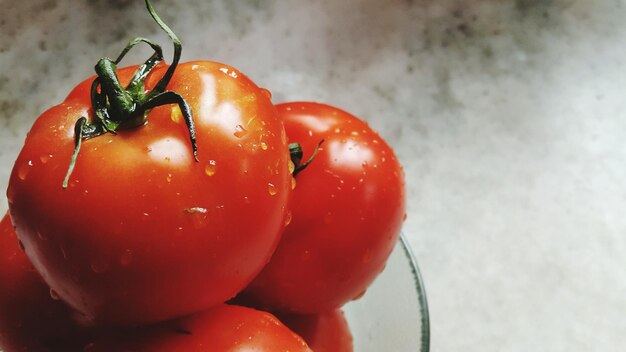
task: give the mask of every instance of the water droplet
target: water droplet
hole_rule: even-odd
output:
[[[52,154],[44,154],[40,156],[40,161],[43,163],[41,164],[46,164],[50,159],[51,157],[52,159]]]
[[[133,258],[133,254],[131,250],[130,249],[126,249],[122,254],[120,257],[119,262],[121,266],[127,266],[131,263]]]
[[[57,292],[50,288],[49,291],[50,296],[53,300],[57,301],[60,300],[60,297]]]
[[[375,139],[371,141],[373,142],[371,143],[375,144],[379,144],[379,141]]]
[[[267,98],[271,100],[272,99],[272,95],[271,91],[267,90],[269,89],[262,88],[260,89],[262,94],[266,96]]]
[[[308,134],[309,136],[313,136],[313,134],[312,130],[308,130]]]
[[[368,162],[367,161],[363,161],[362,164],[363,167],[367,167],[368,166]]]
[[[199,207],[192,207],[190,208],[185,208],[184,211],[189,214],[194,214],[198,213],[203,214],[205,214],[209,211],[205,208]]]
[[[172,180],[172,174],[170,173],[168,173],[166,177],[166,180],[169,184]]]
[[[291,179],[291,188],[293,191],[296,187],[296,180],[293,176]]]
[[[362,291],[355,296],[355,297],[351,299],[353,300],[357,300],[361,298],[365,295],[366,291],[367,290],[364,290]]]
[[[250,197],[244,196],[243,199],[244,199],[244,203],[246,204],[250,204],[251,202],[249,198]]]
[[[275,185],[271,183],[268,183],[268,191],[271,196],[277,195],[278,191]]]
[[[209,164],[207,164],[205,168],[205,172],[208,176],[212,176],[215,175],[216,171],[216,162],[215,160],[211,160],[210,159]]]
[[[68,260],[68,256],[66,250],[62,247],[60,247],[60,250],[62,255],[65,260]]]
[[[30,160],[25,164],[24,164],[19,168],[18,173],[18,178],[23,181],[24,180],[25,180],[27,176],[31,169],[32,165],[33,165],[32,160]]]
[[[171,120],[175,123],[180,123],[182,117],[182,113],[178,105],[172,105],[171,110],[171,115],[170,113]]]
[[[90,266],[93,272],[99,274],[99,273],[103,273],[107,271],[109,267],[109,263],[106,259],[99,257],[93,257],[90,263]]]
[[[247,130],[241,125],[237,125],[235,128],[235,132],[233,133],[235,137],[240,138],[241,138],[247,134]]]
[[[289,173],[292,174],[294,172],[295,168],[295,163],[294,165],[293,161],[289,160],[288,165]]]
[[[267,150],[268,148],[267,144],[265,142],[261,142],[260,145],[261,149],[263,150]]]
[[[353,136],[359,136],[359,132],[357,131],[352,131],[351,134]]]
[[[285,228],[287,226],[291,223],[292,219],[292,212],[290,211],[288,211],[285,216],[284,223]]]
[[[334,133],[339,133],[342,131],[338,128],[335,128],[334,131]]]

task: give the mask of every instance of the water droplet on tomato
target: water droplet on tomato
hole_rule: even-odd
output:
[[[49,291],[50,296],[53,300],[57,301],[60,300],[60,297],[57,292],[50,288]]]
[[[275,185],[271,183],[268,183],[268,191],[271,196],[277,195],[278,191]]]
[[[133,258],[133,254],[131,250],[130,249],[126,249],[122,254],[120,257],[119,262],[121,266],[127,266],[132,262]]]
[[[359,132],[357,131],[352,131],[351,134],[353,136],[359,136]]]
[[[295,168],[295,163],[294,165],[293,161],[289,160],[288,165],[288,169],[290,174],[294,172]]]
[[[367,161],[363,161],[361,165],[364,167],[367,167],[368,166],[368,162]]]
[[[296,179],[293,177],[291,177],[291,188],[293,191],[296,187]]]
[[[215,175],[216,171],[216,161],[214,160],[210,160],[208,164],[205,167],[205,171],[206,175],[211,176]]]
[[[175,123],[180,123],[182,115],[182,113],[178,105],[172,105],[171,110],[170,116],[172,121]]]
[[[68,256],[66,251],[64,247],[61,246],[60,249],[62,255],[65,260],[68,260]]]
[[[335,128],[334,131],[334,133],[339,133],[342,131],[338,128]]]
[[[237,125],[235,128],[235,132],[233,133],[235,137],[240,138],[241,138],[247,134],[247,130],[241,125]]]
[[[363,290],[354,297],[353,296],[352,300],[357,300],[361,298],[365,295],[366,291],[367,290]]]
[[[40,156],[40,160],[42,164],[46,164],[52,157],[52,154],[44,154]]]
[[[93,272],[98,274],[106,272],[109,268],[109,262],[105,259],[101,257],[96,257],[91,259],[90,266]]]
[[[268,149],[268,145],[264,142],[262,142],[261,141],[260,146],[262,150],[266,150]]]
[[[269,90],[265,88],[261,88],[260,90],[262,94],[266,96],[267,98],[271,100],[272,98],[272,94],[270,90],[269,92]]]
[[[286,216],[285,214],[284,225],[285,227],[289,225],[291,223],[292,219],[292,213],[291,211],[287,211]]]
[[[172,180],[172,174],[170,173],[168,173],[166,177],[166,180],[169,184]]]
[[[33,165],[32,160],[29,160],[29,161],[21,166],[18,171],[18,178],[23,181],[24,180],[25,180]]]

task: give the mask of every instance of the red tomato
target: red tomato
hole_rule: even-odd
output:
[[[190,317],[122,333],[102,336],[85,348],[85,352],[131,351],[136,352],[169,352],[174,351],[197,352],[242,352],[246,351],[265,352],[290,352],[311,351],[300,337],[287,328],[271,314],[242,307],[226,305],[221,305],[209,310]]]
[[[189,134],[177,105],[158,106],[150,111],[147,123],[139,127],[106,134],[84,141],[67,189],[61,188],[74,148],[74,124],[82,115],[93,119],[88,91],[93,78],[80,84],[63,103],[48,110],[33,125],[12,172],[7,193],[11,214],[28,257],[50,287],[69,305],[98,322],[131,325],[160,321],[196,312],[226,301],[247,285],[268,261],[278,242],[282,230],[287,196],[290,191],[289,156],[283,125],[265,90],[259,88],[236,69],[219,63],[198,61],[179,65],[167,87],[183,96],[191,107],[196,128],[199,162],[195,162],[189,142]],[[168,67],[162,64],[149,73],[145,88],[152,89]],[[135,67],[118,70],[122,84],[129,81]]]
[[[26,351],[66,351],[79,350],[87,340],[85,329],[79,324],[75,313],[60,301],[52,299],[49,288],[34,269],[20,248],[9,216],[5,214],[0,223],[0,350],[5,352]]]
[[[343,313],[340,309],[317,314],[305,315],[298,314],[280,315],[279,317],[282,322],[293,331],[302,337],[312,350],[316,352],[353,352],[352,336],[350,332],[348,324]]]
[[[291,196],[287,220],[291,218],[278,248],[270,262],[248,288],[245,296],[256,304],[274,311],[288,311],[302,313],[322,312],[337,308],[348,301],[359,297],[382,270],[397,240],[405,214],[405,193],[403,171],[391,148],[364,122],[346,112],[330,106],[314,103],[284,103],[276,106],[284,121],[289,141],[300,143],[305,153],[311,155],[320,141],[324,140],[315,159],[296,177],[297,185]]]

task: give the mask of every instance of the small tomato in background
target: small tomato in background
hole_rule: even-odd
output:
[[[347,322],[343,313],[339,308],[328,312],[307,315],[297,314],[278,315],[279,319],[294,332],[301,336],[313,351],[318,352],[353,352],[353,339]]]
[[[60,301],[53,299],[49,288],[34,269],[20,248],[9,216],[5,214],[0,223],[0,350],[7,352],[35,351],[44,352],[79,351],[88,340],[87,330],[79,322],[81,317]]]
[[[244,307],[225,305],[221,305],[192,316],[172,321],[128,331],[99,336],[94,342],[86,346],[85,352],[129,351],[138,352],[169,352],[174,351],[197,352],[246,352],[250,351],[261,352],[312,352],[301,338],[290,330],[271,314]]]
[[[286,228],[279,246],[270,262],[245,291],[244,298],[255,305],[273,311],[304,313],[318,313],[338,308],[348,301],[360,297],[384,267],[387,259],[397,241],[405,215],[405,188],[403,170],[394,153],[387,143],[364,122],[344,111],[324,104],[304,102],[277,104],[278,113],[283,118],[289,142],[300,142],[306,161],[318,144],[323,141],[313,161],[295,177],[295,188],[290,197]]]

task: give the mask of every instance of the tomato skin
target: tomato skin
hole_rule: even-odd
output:
[[[52,299],[49,288],[34,269],[20,248],[9,216],[5,215],[0,222],[0,350],[5,352],[38,351],[42,352],[51,351],[66,351],[79,350],[88,339],[87,329],[81,325],[77,314],[60,301]]]
[[[343,313],[340,309],[330,311],[316,314],[305,315],[297,314],[278,315],[279,319],[289,328],[303,338],[312,350],[316,352],[353,352],[353,339],[347,322]]]
[[[145,126],[101,136],[84,141],[67,189],[61,187],[74,147],[74,125],[78,117],[90,115],[88,92],[93,77],[79,85],[63,103],[48,110],[35,122],[13,168],[7,193],[11,215],[28,257],[47,283],[67,304],[101,324],[139,325],[187,315],[226,301],[247,285],[269,259],[280,238],[287,197],[290,190],[289,157],[283,125],[266,93],[238,71],[220,63],[197,61],[179,65],[167,89],[176,91],[186,99],[192,110],[196,127],[199,163],[193,161],[188,131],[176,105],[153,108]],[[147,77],[146,88],[153,87],[168,67],[162,64]],[[118,70],[121,82],[128,82],[135,68]]]
[[[327,105],[304,102],[296,102],[276,105],[284,120],[289,142],[300,142],[307,160],[320,140],[324,140],[314,161],[296,176],[297,184],[289,201],[291,220],[271,261],[245,291],[244,297],[256,305],[270,310],[303,313],[314,313],[328,311],[339,307],[348,301],[359,297],[382,270],[397,240],[405,215],[405,192],[403,171],[391,148],[364,122],[346,112]]]
[[[272,352],[310,352],[311,350],[301,338],[290,330],[271,314],[244,307],[221,305],[192,316],[154,326],[144,327],[129,331],[100,336],[83,350],[87,352],[129,351],[138,352],[169,352],[174,351],[197,352],[235,352],[239,351]]]

